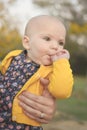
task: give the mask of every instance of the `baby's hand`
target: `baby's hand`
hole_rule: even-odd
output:
[[[70,54],[69,53],[66,49],[63,49],[56,54],[52,56],[51,57],[52,61],[54,61],[64,58],[69,59],[70,58]]]

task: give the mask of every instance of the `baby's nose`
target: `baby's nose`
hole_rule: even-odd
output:
[[[51,48],[57,50],[58,50],[58,45],[55,41],[54,44],[53,42]]]

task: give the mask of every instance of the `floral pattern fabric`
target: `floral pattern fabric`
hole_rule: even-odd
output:
[[[4,76],[0,73],[0,130],[39,130],[43,128],[39,127],[33,127],[28,125],[22,124],[16,123],[18,122],[13,122],[12,119],[12,103],[15,96],[20,90],[22,87],[33,74],[37,71],[39,67],[40,66],[33,62],[27,62],[26,59],[26,53],[24,50],[21,54],[13,58],[13,59]]]

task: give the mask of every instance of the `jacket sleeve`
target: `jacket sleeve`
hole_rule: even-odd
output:
[[[52,95],[56,98],[63,99],[61,98],[66,98],[70,97],[71,93],[72,93],[73,83],[73,78],[72,71],[70,67],[69,61],[66,59],[61,59],[59,60],[54,62],[53,65],[53,71],[49,77],[50,81],[50,83],[48,87],[49,90]]]
[[[6,56],[2,61],[0,64],[0,70],[2,74],[6,74],[5,73],[9,66],[13,57],[18,55],[23,51],[21,50],[16,50],[9,52]]]

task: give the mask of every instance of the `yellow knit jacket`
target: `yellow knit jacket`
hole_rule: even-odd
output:
[[[17,122],[19,123],[28,124],[33,126],[37,126],[41,125],[40,123],[28,117],[23,113],[22,109],[18,104],[18,96],[22,91],[26,90],[32,93],[37,95],[41,95],[43,90],[43,88],[40,83],[40,79],[41,77],[45,78],[48,77],[50,81],[49,86],[48,84],[48,89],[49,91],[54,97],[59,99],[71,97],[70,96],[72,92],[73,84],[73,78],[72,71],[70,67],[69,61],[66,59],[61,59],[59,60],[54,62],[53,65],[47,66],[45,66],[41,65],[37,72],[29,79],[18,93],[15,97],[13,101],[12,114],[12,120]],[[0,69],[2,73],[2,74],[6,74],[5,73],[9,66],[13,57],[18,55],[23,51],[21,50],[17,50],[10,52],[1,63],[0,65]]]

